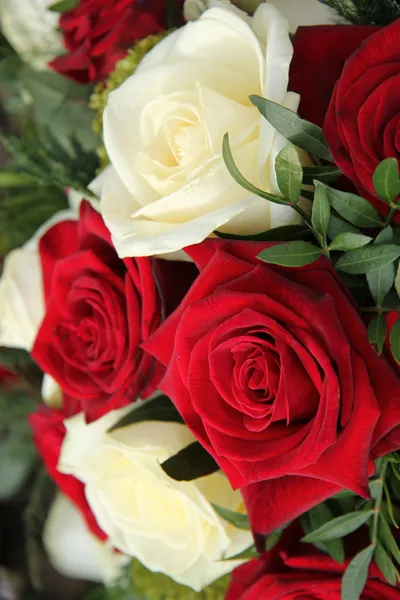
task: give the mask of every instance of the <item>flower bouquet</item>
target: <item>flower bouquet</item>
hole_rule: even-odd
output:
[[[0,243],[3,260],[0,282],[1,410],[8,449],[0,463],[9,498],[22,487],[30,491],[25,521],[31,592],[40,598],[45,560],[66,577],[87,581],[80,597],[86,600],[191,600],[400,599],[400,68],[400,3],[396,0],[164,0],[0,1],[1,45],[2,142],[8,158],[0,175]]]

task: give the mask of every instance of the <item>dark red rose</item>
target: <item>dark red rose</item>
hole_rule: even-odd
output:
[[[98,537],[103,540],[107,537],[100,528],[87,502],[82,482],[70,475],[66,475],[59,472],[57,467],[62,445],[66,432],[63,421],[79,411],[79,405],[71,398],[64,396],[63,405],[63,410],[57,410],[43,406],[28,418],[33,434],[33,441],[49,475],[54,481],[62,493],[68,496],[81,513],[91,531]]]
[[[33,347],[32,355],[41,368],[58,382],[64,392],[80,401],[81,408],[89,420],[98,418],[109,410],[122,407],[138,397],[146,398],[155,390],[164,370],[140,345],[158,327],[164,316],[176,307],[185,291],[186,274],[192,269],[191,265],[145,258],[119,259],[112,245],[110,234],[101,217],[86,201],[81,205],[80,221],[63,221],[52,227],[40,240],[39,248],[42,265],[46,303],[46,313]]]
[[[376,32],[368,38],[346,63],[340,78],[335,87],[324,124],[324,132],[336,163],[347,177],[353,182],[360,194],[368,198],[375,197],[381,212],[387,212],[387,204],[378,199],[374,191],[372,176],[379,163],[387,157],[400,158],[400,51],[398,42],[400,37],[400,19],[390,25]]]
[[[239,567],[233,572],[231,582],[225,600],[341,600],[341,578],[347,566],[349,559],[342,565],[337,563],[314,547],[307,544],[300,545],[297,524],[284,533],[278,547],[261,558],[253,560]],[[369,570],[368,580],[359,600],[400,600],[400,589],[390,586],[381,574],[376,565],[372,563]],[[362,549],[358,548],[356,552]]]
[[[386,360],[377,355],[368,341],[367,330],[346,290],[328,260],[322,259],[307,267],[292,269],[268,265],[255,258],[267,243],[259,243],[207,240],[186,250],[200,268],[200,274],[180,306],[143,346],[168,368],[159,387],[172,399],[188,426],[225,472],[234,488],[242,488],[254,530],[258,533],[269,532],[342,488],[349,488],[366,497],[370,458],[400,447],[400,381]]]
[[[166,7],[168,3],[164,0],[80,0],[75,8],[64,13],[60,18],[59,26],[64,38],[64,43],[68,52],[52,61],[49,65],[57,72],[79,83],[87,83],[103,80],[113,69],[116,62],[125,56],[127,49],[133,46],[134,42],[166,29],[167,25]],[[182,0],[173,0],[176,4],[176,10],[181,11]]]

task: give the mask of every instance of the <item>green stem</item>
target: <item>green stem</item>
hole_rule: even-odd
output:
[[[381,465],[378,474],[379,476],[378,481],[380,481],[380,485],[379,492],[374,504],[374,512],[373,520],[371,538],[371,542],[375,547],[377,543],[378,530],[381,507],[383,495],[383,486],[385,478],[386,471],[388,463],[386,459],[382,459]]]
[[[392,222],[396,211],[395,207],[391,206],[389,210],[386,218],[384,222],[383,228],[385,228],[389,226]]]

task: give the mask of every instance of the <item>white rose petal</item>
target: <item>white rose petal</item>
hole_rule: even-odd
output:
[[[232,490],[225,476],[221,472],[190,482],[178,482],[168,477],[159,465],[195,440],[186,426],[176,423],[142,422],[109,432],[110,427],[133,408],[129,407],[108,414],[97,421],[87,424],[81,413],[65,421],[67,432],[62,448],[58,466],[61,472],[74,475],[84,483],[86,498],[101,528],[105,531],[113,545],[124,553],[137,558],[149,569],[166,574],[179,583],[187,585],[198,591],[242,562],[237,560],[221,561],[224,556],[233,556],[252,545],[251,532],[240,531],[224,522],[211,507],[213,502],[234,510],[244,507],[240,492]]]
[[[286,142],[260,115],[248,98],[251,94],[262,95],[280,104],[297,108],[298,96],[287,92],[289,67],[293,50],[290,40],[287,22],[272,5],[262,4],[251,19],[227,8],[220,8],[226,3],[216,2],[219,6],[206,10],[197,21],[189,23],[163,40],[144,57],[135,73],[110,95],[104,115],[104,140],[112,165],[104,178],[100,209],[120,257],[168,254],[201,241],[217,229],[243,234],[255,233],[277,225],[298,222],[298,215],[291,209],[273,204],[250,194],[235,182],[228,172],[222,157],[222,140],[225,132],[229,132],[234,158],[245,177],[260,187],[279,194],[274,173],[276,155]]]
[[[43,536],[44,546],[53,567],[66,577],[110,584],[122,574],[122,567],[130,560],[125,555],[115,552],[109,542],[102,542],[88,530],[86,523],[80,513],[67,497],[58,493],[52,505],[44,527]]]
[[[38,70],[45,69],[50,61],[63,51],[62,39],[58,29],[59,13],[47,10],[50,5],[54,4],[54,0],[0,0],[0,17],[2,32],[9,42],[25,61]]]
[[[13,250],[6,256],[3,267],[3,271],[0,278],[0,345],[4,346],[31,350],[45,312],[42,272],[38,248],[38,242],[40,238],[50,227],[64,220],[76,219],[76,212],[69,210],[59,212],[46,222],[23,247]]]
[[[338,22],[338,16],[336,12],[318,0],[268,0],[268,2],[276,7],[289,22],[290,31],[294,33],[299,26],[308,26],[328,24],[334,24]]]

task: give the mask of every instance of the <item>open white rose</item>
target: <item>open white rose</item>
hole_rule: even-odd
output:
[[[299,26],[308,26],[328,24],[334,24],[339,21],[337,13],[318,0],[267,0],[281,12],[284,17],[288,20],[291,32],[295,32]]]
[[[50,510],[43,531],[43,543],[52,566],[63,575],[67,577],[109,584],[116,580],[122,573],[122,567],[128,562],[128,557],[120,553],[115,552],[109,543],[101,541],[89,531],[85,522],[80,513],[67,497],[58,492]]]
[[[59,471],[73,475],[84,483],[86,498],[99,524],[116,548],[129,555],[137,558],[150,570],[164,573],[179,583],[187,585],[198,591],[211,582],[236,567],[241,561],[220,561],[225,555],[234,556],[252,544],[251,532],[238,530],[221,519],[210,504],[215,503],[235,511],[244,505],[240,493],[232,490],[225,476],[220,472],[189,482],[178,482],[168,477],[159,464],[195,440],[185,425],[169,422],[140,422],[107,433],[108,429],[133,407],[128,407],[108,414],[87,425],[82,413],[65,421],[67,432],[62,448],[58,466]]]
[[[104,115],[104,140],[112,165],[104,181],[101,202],[102,215],[113,236],[113,241],[120,257],[169,253],[201,241],[217,229],[244,234],[257,232],[276,226],[297,222],[299,216],[288,207],[274,204],[252,195],[235,182],[226,168],[222,156],[222,140],[225,132],[229,132],[234,156],[241,171],[253,184],[279,194],[275,177],[275,158],[286,142],[260,115],[248,98],[251,94],[261,95],[297,111],[299,96],[287,92],[289,67],[293,51],[289,36],[288,23],[272,5],[262,4],[255,12],[250,24],[226,8],[210,8],[197,21],[189,23],[163,40],[145,56],[135,73],[110,95]]]
[[[23,247],[12,250],[5,258],[3,269],[0,279],[0,345],[4,346],[24,349],[30,351],[43,318],[45,310],[42,272],[38,248],[38,242],[41,236],[53,225],[64,220],[77,218],[77,213],[71,210],[65,210],[57,213],[46,222]]]
[[[2,33],[20,56],[33,67],[40,70],[46,68],[48,62],[63,51],[62,39],[58,29],[59,13],[47,10],[50,5],[54,4],[54,0],[0,0],[0,17]]]

